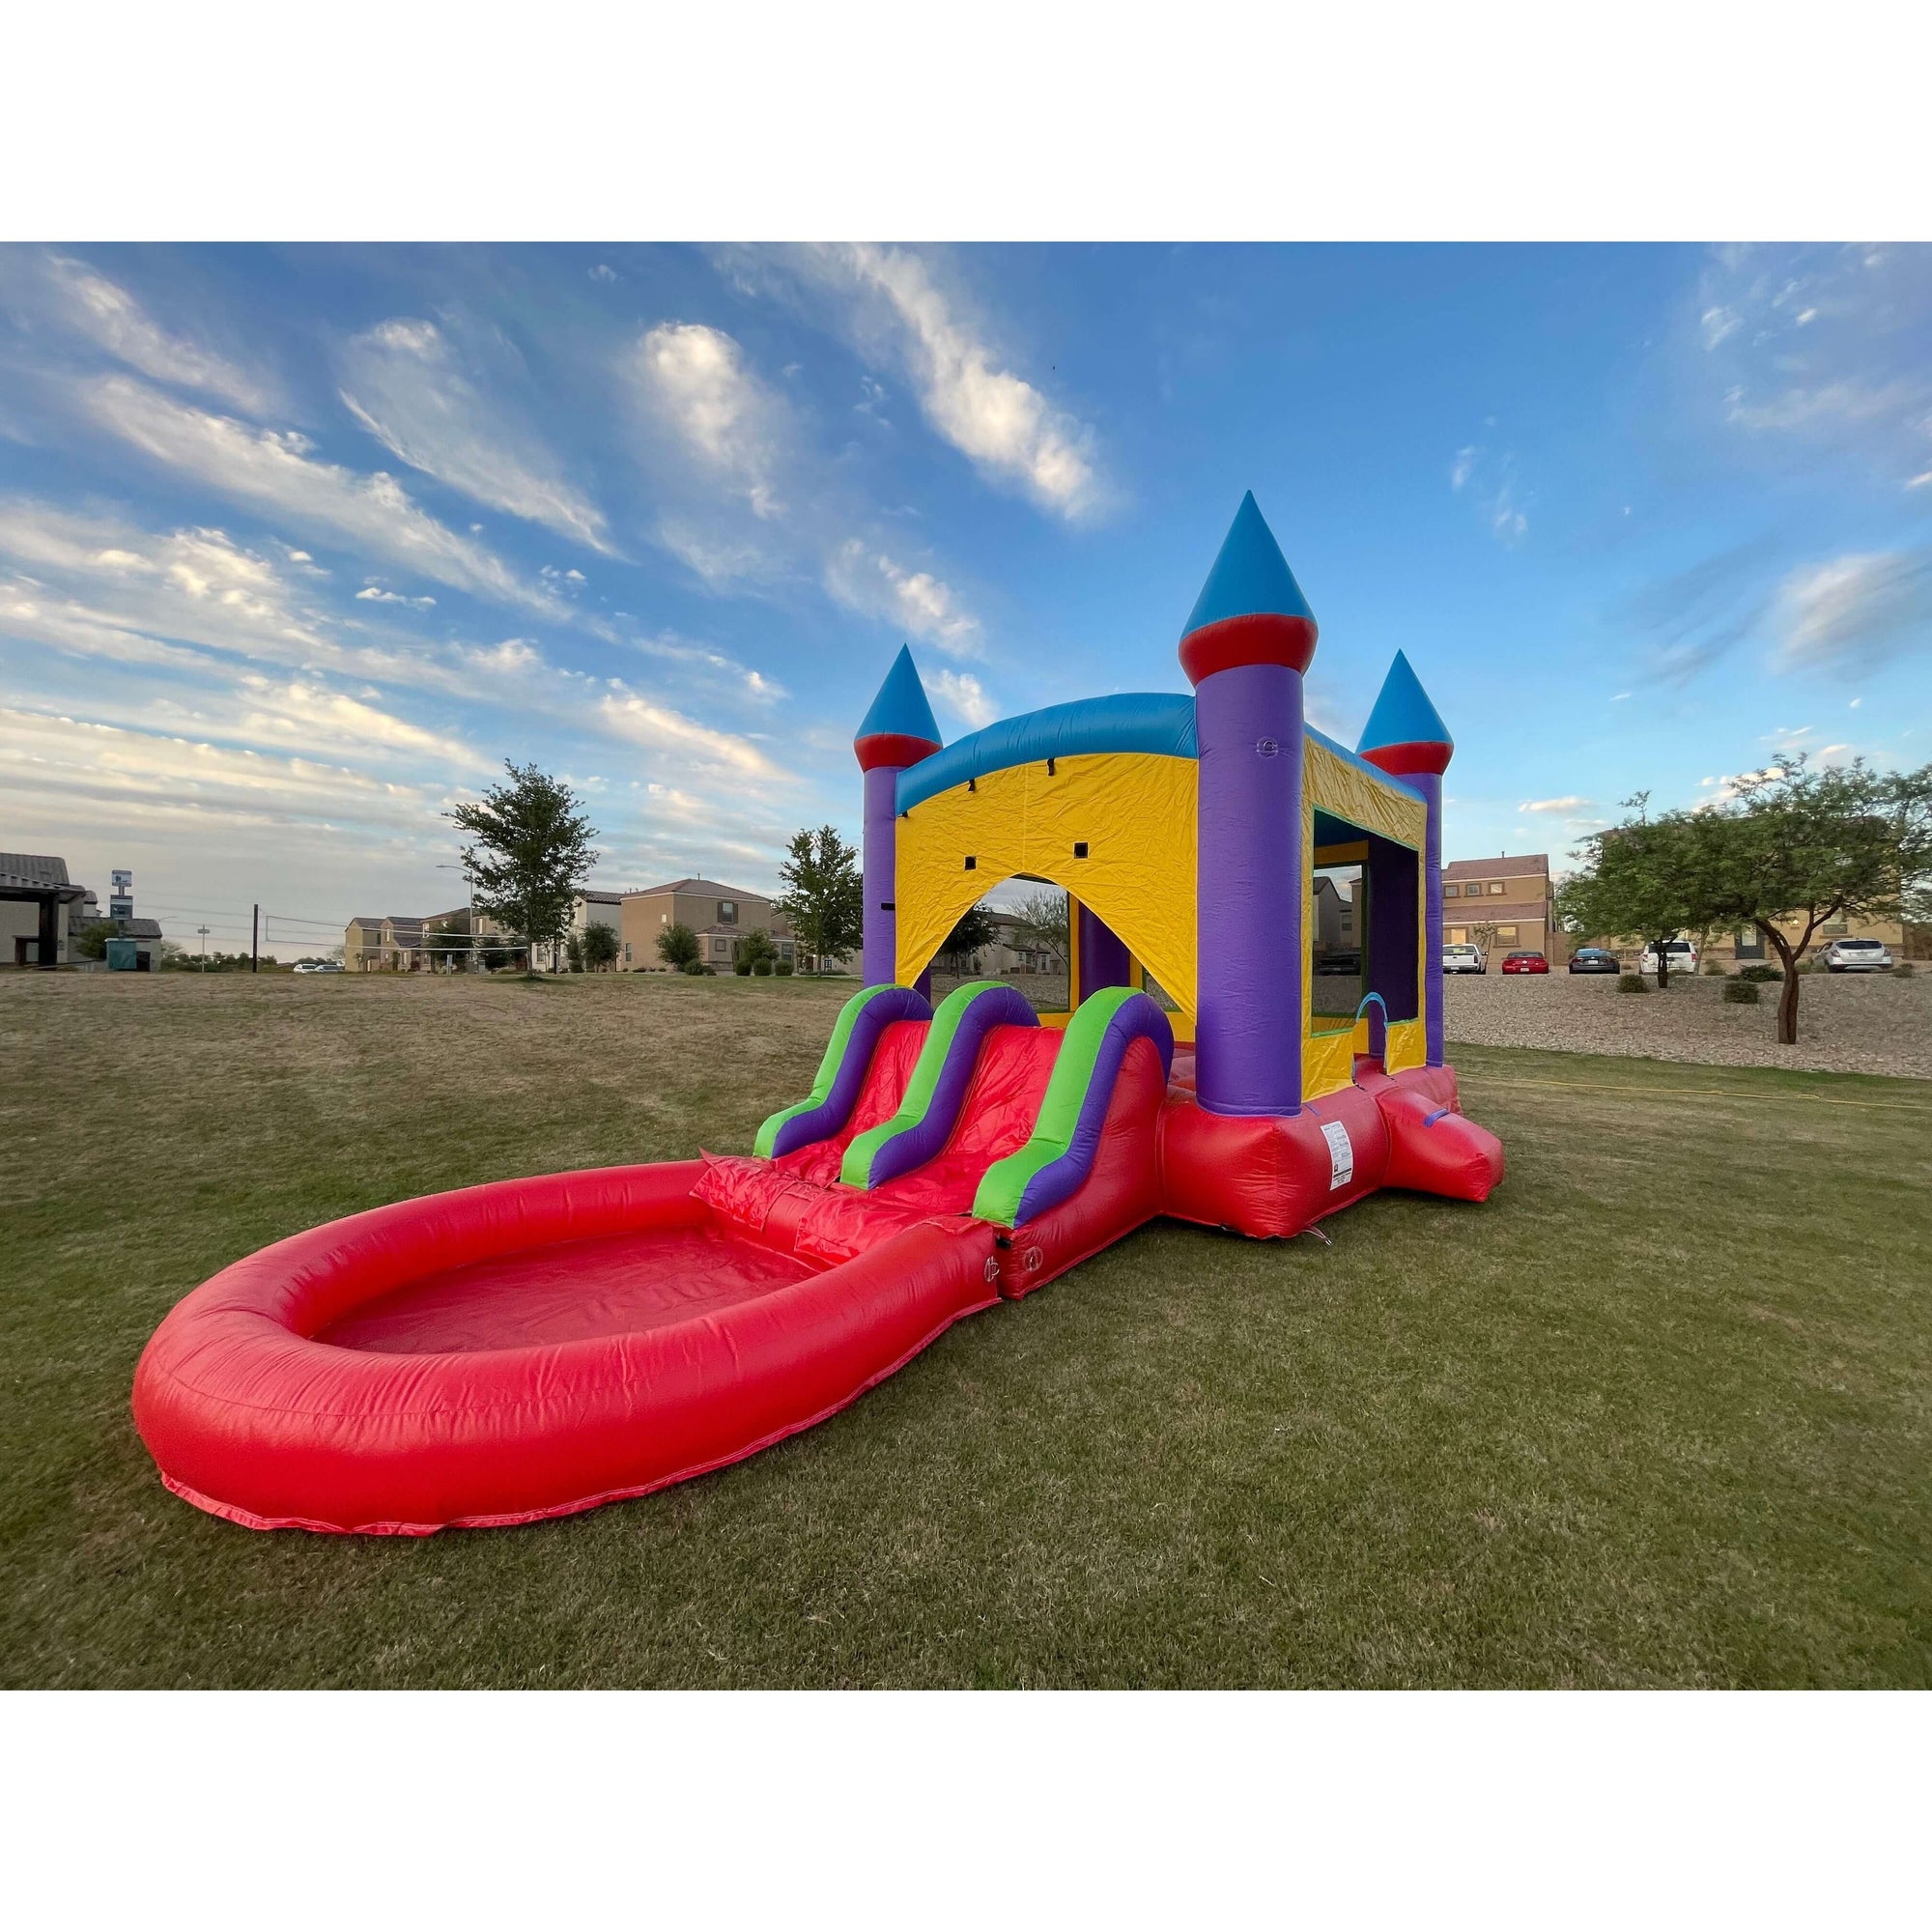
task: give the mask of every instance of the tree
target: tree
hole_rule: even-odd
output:
[[[430,923],[425,935],[430,942],[428,949],[433,961],[440,960],[445,970],[460,970],[460,965],[467,962],[472,942],[460,920],[454,915]]]
[[[1910,772],[1879,773],[1861,757],[1849,766],[1809,770],[1803,754],[1780,756],[1771,767],[1736,781],[1730,804],[1692,815],[1699,865],[1700,929],[1755,927],[1775,952],[1784,974],[1776,1026],[1779,1044],[1796,1044],[1801,963],[1822,926],[1843,919],[1911,921],[1932,914],[1932,763]]]
[[[506,760],[508,782],[487,787],[481,803],[461,805],[445,814],[475,841],[462,849],[462,867],[470,888],[472,909],[496,920],[512,934],[518,947],[557,946],[571,923],[576,898],[597,855],[589,843],[596,835],[571,787],[540,771],[534,763],[521,767]]]
[[[1576,855],[1580,868],[1557,890],[1557,918],[1574,939],[1637,937],[1656,949],[1658,985],[1668,988],[1667,942],[1686,929],[1701,929],[1705,923],[1697,885],[1696,814],[1678,810],[1649,818],[1647,791],[1621,802],[1637,815],[1586,839]]]
[[[1498,925],[1492,921],[1483,921],[1466,928],[1469,939],[1483,952],[1485,965],[1497,941]]]
[[[684,970],[699,958],[700,948],[696,934],[689,925],[677,921],[661,929],[656,941],[657,951],[665,964],[674,970]]]
[[[799,946],[821,968],[826,959],[846,956],[863,943],[864,895],[857,849],[845,842],[831,825],[823,825],[815,833],[802,829],[789,841],[787,858],[779,868],[782,886],[774,907],[789,923]]]
[[[582,936],[573,930],[568,936],[565,943],[566,961],[569,972],[582,974],[584,970],[584,963]]]
[[[998,928],[994,916],[983,903],[976,903],[962,914],[939,949],[940,956],[950,962],[952,971],[970,970],[972,957],[980,948],[991,945],[998,938]]]
[[[105,959],[106,954],[106,941],[116,934],[117,927],[111,921],[96,921],[88,924],[74,941],[74,950],[79,957],[94,960]]]
[[[581,941],[581,952],[583,969],[589,971],[608,971],[617,960],[620,949],[617,929],[601,922],[593,922],[586,925]]]
[[[1057,963],[1064,963],[1070,957],[1070,901],[1064,891],[1049,887],[1036,889],[1023,895],[1013,906],[1010,915],[1031,943],[1053,955]]]
[[[762,960],[768,969],[778,958],[778,949],[767,933],[761,930],[753,930],[745,934],[737,943],[735,964],[743,971],[755,971]]]

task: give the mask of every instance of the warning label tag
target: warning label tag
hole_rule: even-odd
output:
[[[1321,1131],[1330,1151],[1331,1166],[1330,1191],[1338,1189],[1348,1184],[1352,1179],[1353,1167],[1353,1151],[1346,1125],[1339,1122],[1322,1122]]]

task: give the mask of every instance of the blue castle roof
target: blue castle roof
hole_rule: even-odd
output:
[[[1454,741],[1402,650],[1398,650],[1359,740],[1358,750],[1367,752],[1400,744],[1424,744],[1453,747]]]
[[[908,646],[903,644],[857,731],[856,739],[888,734],[927,740],[936,746],[944,742]]]
[[[1183,631],[1183,637],[1230,617],[1264,613],[1313,619],[1312,611],[1251,492],[1246,493]]]

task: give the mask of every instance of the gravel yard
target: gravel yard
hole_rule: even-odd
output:
[[[1775,1038],[1778,983],[1765,984],[1757,1008],[1722,1003],[1723,980],[1716,977],[1673,978],[1666,994],[1626,995],[1609,976],[1453,976],[1446,979],[1446,1039],[1476,1044],[1590,1052],[1692,1063],[1932,1078],[1932,972],[1921,971],[1906,980],[1888,975],[1804,975],[1800,997],[1797,1047],[1779,1047]]]

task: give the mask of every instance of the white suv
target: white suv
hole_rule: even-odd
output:
[[[1446,944],[1443,949],[1441,966],[1444,974],[1466,973],[1486,974],[1486,958],[1482,951],[1475,945],[1466,943]]]
[[[1841,938],[1832,942],[1821,955],[1829,972],[1890,970],[1893,965],[1891,956],[1883,942],[1866,938]]]
[[[1665,942],[1664,950],[1669,971],[1673,973],[1695,974],[1698,962],[1697,949],[1693,942],[1680,939]],[[1637,970],[1641,975],[1654,975],[1660,969],[1655,944],[1645,946]]]

